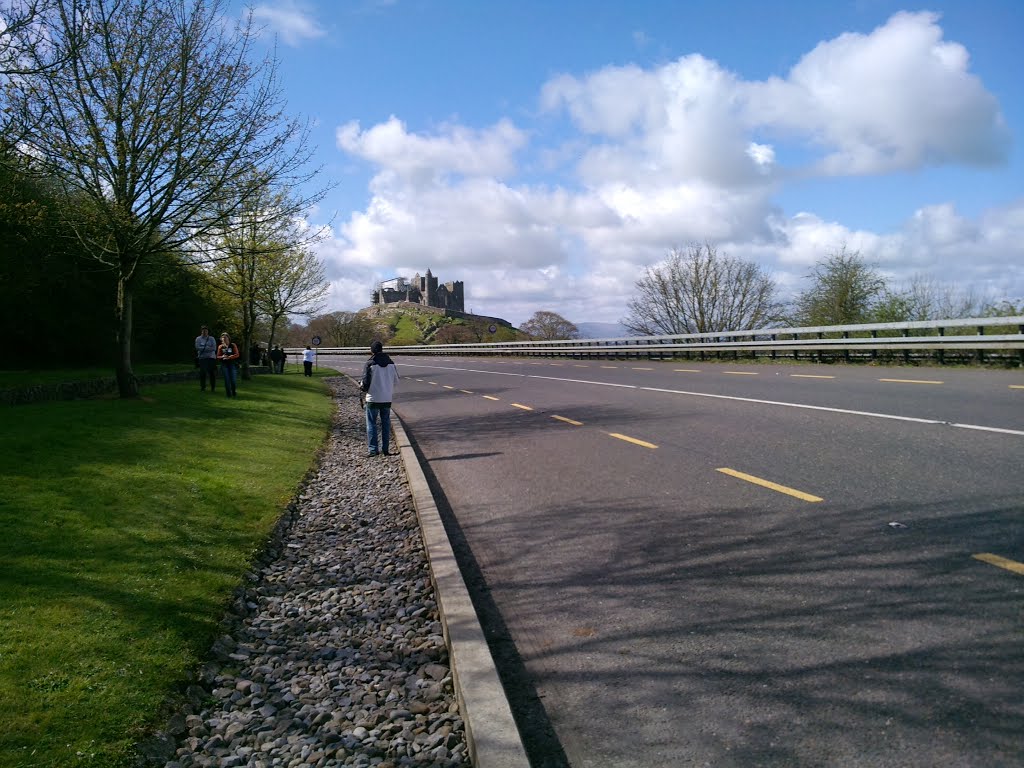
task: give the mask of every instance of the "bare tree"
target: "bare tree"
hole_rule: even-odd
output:
[[[780,306],[776,300],[777,288],[775,282],[757,265],[738,258],[720,255],[712,245],[691,245],[685,252],[674,248],[661,265],[647,268],[642,278],[636,282],[636,295],[627,304],[628,316],[620,322],[632,333],[640,335],[666,335],[751,329],[763,327],[779,318]]]
[[[867,264],[858,251],[849,252],[845,245],[818,262],[806,277],[813,282],[811,287],[796,297],[794,323],[806,326],[842,325],[867,322],[872,319],[879,300],[886,290],[886,283],[871,265]]]
[[[978,297],[973,288],[963,288],[940,281],[930,276],[916,273],[903,288],[898,290],[885,290],[874,311],[874,319],[880,322],[896,322],[978,317],[987,303]]]
[[[458,344],[475,343],[480,341],[479,334],[467,325],[451,323],[438,328],[433,337],[433,343],[438,344]]]
[[[225,221],[218,228],[220,235],[209,250],[194,256],[195,260],[206,263],[207,274],[213,285],[231,300],[235,307],[241,324],[240,340],[247,351],[253,348],[257,323],[264,316],[270,323],[270,345],[278,322],[288,314],[311,315],[318,311],[328,290],[321,261],[305,247],[318,238],[317,231],[307,235],[292,216],[295,207],[284,193],[272,193],[269,189],[251,201],[251,205]],[[247,357],[242,366],[242,378],[251,378]]]
[[[29,75],[55,66],[59,60],[54,58],[55,49],[50,44],[46,23],[52,4],[51,0],[0,0],[0,75],[12,76]]]
[[[326,346],[343,347],[368,347],[371,342],[379,336],[379,330],[376,324],[365,315],[357,312],[337,311],[313,318],[307,328],[307,334],[312,335],[319,335],[327,342]]]
[[[312,316],[321,310],[329,290],[322,261],[303,245],[294,245],[269,252],[258,264],[255,298],[256,307],[266,316],[270,323],[268,346],[273,344],[278,323],[289,315]]]
[[[258,285],[259,261],[273,245],[263,240],[263,234],[259,227],[258,214],[242,216],[243,222],[232,222],[230,227],[217,244],[220,255],[209,263],[206,274],[211,283],[230,304],[240,324],[238,333],[228,329],[236,340],[242,353],[240,369],[243,380],[251,378],[250,363],[250,352],[259,313],[256,301]]]
[[[538,311],[529,319],[520,326],[520,330],[532,339],[541,340],[564,340],[577,338],[579,334],[577,326],[560,315],[551,311]]]
[[[116,275],[117,377],[121,397],[137,397],[139,386],[132,369],[133,291],[138,264],[157,253],[208,249],[211,235],[219,236],[272,188],[294,190],[310,180],[308,131],[304,124],[285,115],[273,57],[254,61],[252,15],[233,27],[224,20],[225,0],[90,0],[54,0],[46,18],[52,43],[65,65],[11,80],[11,103],[25,139],[18,145],[42,173],[59,181],[69,199],[83,200],[91,214],[86,226],[74,218],[68,219],[88,256],[109,267]],[[307,207],[324,193],[288,197],[297,206]]]

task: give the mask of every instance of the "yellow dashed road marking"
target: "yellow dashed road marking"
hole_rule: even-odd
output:
[[[552,415],[552,418],[575,426],[581,426],[584,424],[582,422],[571,419],[570,418],[557,415]]]
[[[1024,576],[1024,563],[1022,563],[988,553],[980,553],[972,556],[973,558],[1010,571]]]
[[[654,444],[617,433],[605,433],[613,437],[633,444],[652,449],[656,449],[658,446]]]
[[[756,372],[751,372],[729,371],[723,371],[723,373],[727,375],[749,376],[753,376],[760,375]]]
[[[602,369],[616,369],[619,367],[617,366],[610,366],[604,365],[606,366],[601,366]]]
[[[522,404],[516,403],[512,402],[514,403],[511,403],[512,406],[523,410],[530,411],[535,410],[531,407]]]
[[[674,369],[674,372],[685,372],[696,373],[701,372],[700,370],[696,369]]]
[[[427,382],[429,384],[437,386],[437,382],[429,381]]]
[[[455,387],[448,385],[443,385],[443,388],[454,390],[455,388]]]
[[[944,383],[943,381],[929,380],[914,380],[898,379],[880,378],[880,382],[896,383],[919,384],[940,385]]]
[[[470,394],[474,394],[474,392],[472,391],[462,389],[458,390],[463,393]]]
[[[648,367],[647,367],[633,367],[632,370],[645,371],[651,371],[655,369]]]
[[[492,396],[484,395],[483,398],[488,399],[494,401],[500,401],[500,398]]]
[[[790,374],[791,377],[798,378],[821,379],[834,379],[836,376],[826,375],[819,375],[797,374]]]
[[[1014,389],[1024,389],[1024,385],[1009,385],[1009,388]]]
[[[717,468],[717,471],[778,492],[782,493],[810,502],[822,502],[822,498],[785,486],[781,485],[747,474],[727,468]]]

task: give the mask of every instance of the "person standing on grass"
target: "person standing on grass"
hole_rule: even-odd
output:
[[[215,391],[216,375],[217,342],[209,333],[208,326],[202,325],[200,335],[195,338],[195,347],[200,377],[201,391],[206,391],[207,378],[209,378],[211,392]]]
[[[275,345],[269,354],[271,363],[271,372],[275,374],[283,373],[284,352],[281,349],[279,345]]]
[[[308,344],[303,354],[303,359],[304,375],[310,377],[312,376],[313,365],[315,358],[315,353]]]
[[[371,356],[365,365],[360,387],[365,394],[365,412],[368,446],[368,456],[378,456],[378,434],[377,421],[380,420],[380,455],[389,455],[391,408],[394,389],[399,378],[396,367],[390,356],[383,352],[383,347],[381,341],[374,341],[371,345]]]
[[[237,345],[230,340],[230,335],[224,332],[221,336],[221,343],[217,349],[217,357],[221,362],[221,370],[227,397],[237,397],[236,385],[238,372],[237,363],[240,356]]]

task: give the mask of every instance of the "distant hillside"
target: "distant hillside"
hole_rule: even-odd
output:
[[[379,328],[379,334],[392,346],[403,346],[425,344],[446,344],[512,341],[526,339],[504,319],[430,307],[411,302],[396,302],[364,308],[360,312]]]
[[[579,331],[580,338],[590,339],[617,338],[625,337],[634,335],[619,323],[599,322],[581,322],[583,323],[575,323]]]

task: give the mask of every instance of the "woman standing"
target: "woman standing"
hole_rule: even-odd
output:
[[[222,333],[221,342],[217,350],[217,357],[221,362],[221,371],[227,397],[237,397],[236,387],[237,381],[237,361],[239,357],[239,353],[237,345],[230,341],[229,333]]]

